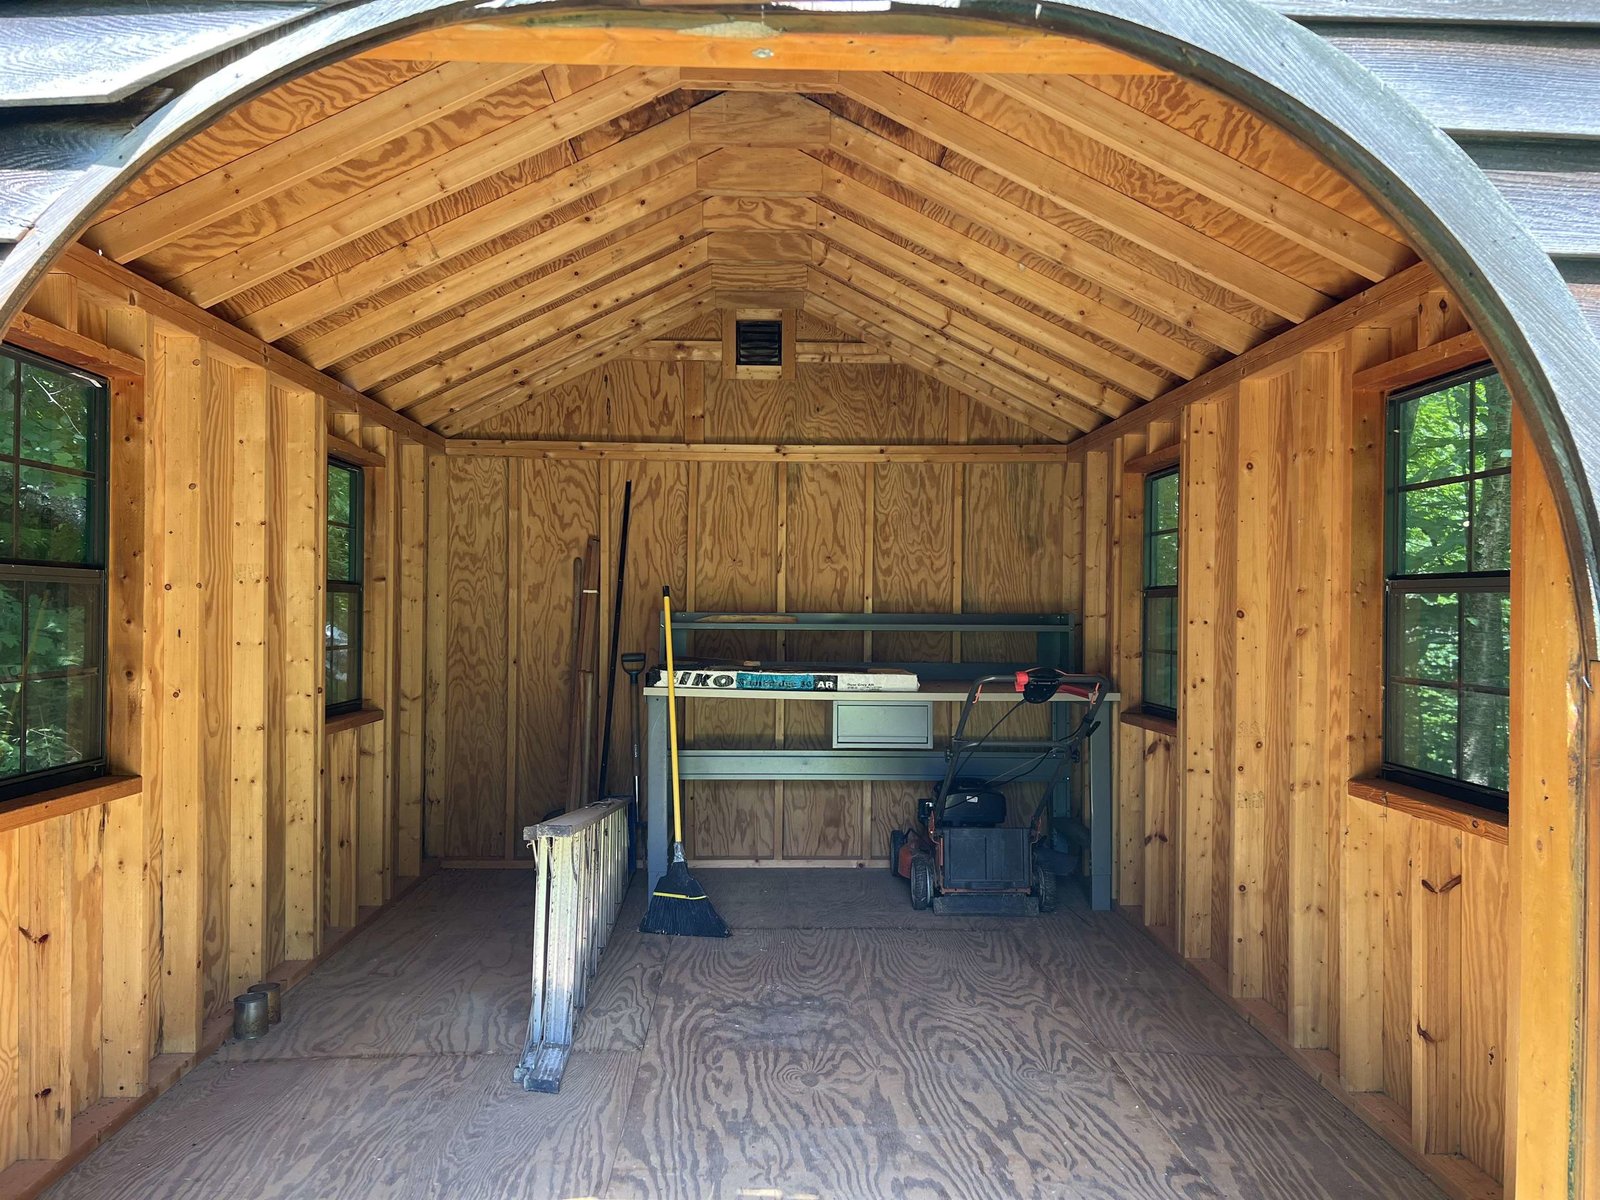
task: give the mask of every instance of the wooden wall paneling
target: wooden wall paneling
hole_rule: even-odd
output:
[[[1082,617],[1083,669],[1090,673],[1109,673],[1111,668],[1110,656],[1110,636],[1109,515],[1110,462],[1107,453],[1096,451],[1085,456],[1083,467],[1083,594]]]
[[[201,492],[199,559],[200,671],[200,745],[202,788],[196,800],[201,813],[204,862],[202,904],[203,956],[203,1019],[218,1014],[229,1001],[229,928],[230,924],[233,782],[232,762],[233,623],[234,577],[233,474],[237,448],[234,435],[235,367],[213,355],[206,356],[199,468]]]
[[[282,512],[274,515],[282,524],[279,603],[283,611],[281,667],[284,676],[281,786],[284,824],[284,956],[291,961],[313,957],[321,947],[323,924],[323,810],[321,780],[325,738],[323,615],[325,586],[326,429],[321,398],[305,391],[278,389],[274,399],[283,465]]]
[[[774,611],[777,606],[777,477],[785,468],[778,464],[745,463],[727,464],[695,464],[689,501],[689,582],[695,607],[704,611]],[[773,818],[777,784],[763,781],[720,782],[702,781],[689,785],[691,846],[697,858],[773,859],[779,852]],[[701,700],[686,709],[689,733],[685,744],[706,748],[773,745],[776,741],[778,704]],[[703,657],[773,659],[777,650],[773,634],[707,633],[696,636],[693,653]],[[647,652],[654,659],[657,648],[651,644]]]
[[[1212,812],[1211,958],[1226,971],[1234,942],[1232,924],[1235,886],[1231,848],[1233,843],[1234,801],[1238,786],[1238,768],[1233,739],[1225,733],[1236,728],[1238,639],[1235,635],[1240,593],[1238,571],[1240,481],[1236,470],[1222,469],[1216,486],[1216,596],[1212,619],[1217,630],[1208,677],[1219,682],[1212,691],[1217,745],[1213,754],[1217,790]],[[1242,415],[1238,406],[1238,392],[1229,393],[1218,420],[1220,463],[1238,463]]]
[[[1227,568],[1219,556],[1220,529],[1233,518],[1219,509],[1218,487],[1226,471],[1221,434],[1222,402],[1192,404],[1183,412],[1180,517],[1180,570],[1182,613],[1179,631],[1182,686],[1179,719],[1180,789],[1176,819],[1178,871],[1174,911],[1178,948],[1183,958],[1212,958],[1214,856],[1229,859],[1227,842],[1217,838],[1216,817],[1231,781],[1221,772],[1218,739],[1228,731],[1218,726],[1214,698],[1218,689],[1217,648],[1221,640],[1232,637],[1232,625],[1223,623],[1221,574]]]
[[[1460,889],[1463,879],[1462,833],[1449,827],[1427,821],[1415,829],[1410,906],[1412,1017],[1411,1118],[1413,1143],[1424,1154],[1456,1154],[1460,1148],[1462,1100],[1462,1007],[1463,907]]]
[[[1353,1092],[1379,1092],[1384,1090],[1384,869],[1388,811],[1361,798],[1346,796],[1343,801],[1344,819],[1339,914],[1343,927],[1340,1005],[1342,1016],[1341,1035],[1338,1043],[1342,1083]]]
[[[1290,1041],[1298,1047],[1324,1048],[1334,1044],[1330,1029],[1337,996],[1333,992],[1335,956],[1330,955],[1330,926],[1337,926],[1336,892],[1332,880],[1343,788],[1329,785],[1330,741],[1342,751],[1342,684],[1330,685],[1333,660],[1328,641],[1340,622],[1332,607],[1347,595],[1348,552],[1339,550],[1340,535],[1332,518],[1342,510],[1335,500],[1333,462],[1348,460],[1342,448],[1333,446],[1331,411],[1338,398],[1333,382],[1338,361],[1323,353],[1300,356],[1293,377],[1285,430],[1289,438],[1289,469],[1284,491],[1291,533],[1288,646],[1290,685],[1287,812],[1288,861],[1285,912],[1288,924],[1286,1008]]]
[[[145,665],[148,542],[146,476],[149,450],[145,377],[124,377],[112,381],[109,456],[110,479],[107,667],[108,694],[107,753],[111,770],[134,775],[143,773],[145,741],[156,721],[149,714]],[[159,866],[152,869],[142,796],[107,805],[103,849],[102,886],[105,959],[102,972],[102,1088],[108,1099],[138,1095],[144,1090],[152,1050],[150,984],[158,943],[149,925],[158,909],[152,891],[159,886]],[[111,346],[145,361],[155,341],[150,316],[135,306],[120,304],[103,308],[104,335]]]
[[[1142,704],[1145,489],[1143,476],[1124,474],[1123,465],[1146,452],[1148,438],[1142,429],[1117,440],[1112,456],[1116,467],[1112,476],[1115,491],[1113,511],[1112,576],[1115,621],[1113,679],[1124,712],[1134,711]],[[1147,738],[1139,727],[1124,724],[1118,727],[1117,782],[1117,892],[1123,904],[1143,904],[1145,841],[1148,833],[1145,788],[1145,755]]]
[[[1407,1116],[1412,1112],[1412,1043],[1415,1036],[1412,961],[1414,951],[1412,909],[1414,901],[1413,855],[1420,853],[1424,822],[1389,809],[1384,823],[1383,870],[1384,912],[1383,922],[1382,1023],[1384,1091]]]
[[[223,1000],[259,980],[276,960],[268,959],[265,873],[268,695],[268,582],[267,535],[269,500],[267,476],[268,382],[264,370],[236,369],[232,373],[232,445],[229,499],[231,664],[228,710],[229,817],[227,979]]]
[[[860,611],[866,578],[867,466],[856,464],[788,464],[786,557],[788,604],[791,611],[816,612]],[[834,780],[786,781],[782,799],[781,855],[785,858],[861,858],[864,854],[859,826],[859,790]],[[865,652],[860,634],[788,634],[787,656],[794,661],[859,660]],[[826,746],[830,741],[829,705],[798,702],[785,707],[785,738],[789,747]]]
[[[523,828],[564,805],[567,774],[567,687],[573,649],[572,564],[598,530],[598,463],[524,461],[511,463],[511,499],[518,507],[518,571],[512,582],[511,621],[517,627],[518,661],[514,679],[517,718],[515,751],[517,858],[531,854],[519,836]]]
[[[444,669],[447,680],[445,792],[442,857],[477,859],[502,857],[506,853],[504,811],[506,759],[505,724],[508,673],[505,656],[507,587],[507,463],[495,459],[447,459],[449,576]]]
[[[383,457],[383,466],[368,466],[364,473],[366,489],[363,639],[363,703],[383,710],[384,720],[360,728],[359,796],[358,800],[356,890],[358,907],[380,906],[391,895],[395,837],[393,760],[388,748],[397,723],[396,612],[398,585],[398,439],[390,430],[365,424],[359,434],[362,447]]]
[[[1463,838],[1461,901],[1462,912],[1461,1009],[1461,1154],[1496,1181],[1503,1179],[1506,1129],[1506,1035],[1508,966],[1506,848],[1481,837]]]
[[[1594,814],[1585,774],[1589,760],[1583,742],[1589,700],[1580,625],[1556,501],[1524,419],[1514,413],[1512,499],[1511,811],[1514,815],[1508,855],[1512,958],[1506,1060],[1508,1067],[1507,1191],[1520,1199],[1569,1195],[1574,1187],[1571,1131],[1581,1112],[1582,1010],[1580,1000],[1585,956],[1582,871],[1585,823]]]
[[[1284,804],[1278,741],[1286,697],[1275,689],[1274,660],[1282,657],[1281,624],[1276,620],[1285,543],[1276,534],[1283,505],[1282,435],[1287,379],[1281,375],[1265,380],[1249,380],[1241,387],[1238,402],[1237,608],[1233,636],[1235,648],[1234,789],[1232,800],[1232,857],[1230,990],[1237,999],[1276,999],[1269,976],[1275,954],[1286,951],[1282,938],[1270,945],[1276,919],[1287,920],[1286,909],[1275,907],[1271,888],[1280,812]]]
[[[1061,611],[1064,593],[1060,540],[1063,466],[1059,463],[1017,463],[1009,464],[970,464],[966,470],[966,510],[963,533],[963,611],[1004,613]],[[969,659],[1029,661],[1036,655],[1033,635],[964,634],[963,653]],[[1007,721],[1004,737],[1039,739],[1049,737],[1049,713],[1027,705]],[[1043,790],[1042,783],[1007,788],[1011,820],[1022,820],[1031,814]]]
[[[347,929],[355,924],[357,913],[357,814],[359,790],[359,735],[365,727],[341,730],[327,737],[323,766],[324,878],[323,925],[325,929]]]
[[[70,882],[70,934],[68,941],[71,957],[69,1046],[71,1054],[69,1115],[75,1116],[102,1098],[102,1053],[104,952],[102,830],[105,806],[91,806],[68,815]]]
[[[961,585],[960,558],[957,548],[964,522],[952,501],[965,498],[956,481],[965,479],[962,465],[884,464],[875,469],[871,519],[872,576],[871,589],[874,612],[943,612],[952,608],[952,596]],[[913,782],[874,782],[865,854],[870,859],[887,859],[889,831],[906,827],[913,817],[916,798],[927,793],[927,785]],[[875,661],[937,661],[953,654],[950,636],[934,634],[879,634],[875,636],[872,650]]]
[[[661,588],[670,585],[675,597],[686,594],[695,548],[687,546],[689,522],[688,464],[680,462],[632,462],[627,471],[614,470],[609,484],[611,494],[604,498],[614,512],[619,511],[622,488],[630,475],[634,483],[628,567],[623,605],[622,645],[644,649],[652,663],[660,661]]]
[[[141,1094],[146,1087],[151,1048],[149,1022],[147,911],[150,868],[147,862],[143,796],[136,795],[105,805],[101,841],[101,916],[103,961],[101,975],[100,1059],[102,1094],[106,1099],[127,1099]]]
[[[72,877],[72,814],[38,822],[17,831],[17,934],[20,938],[16,984],[17,1006],[17,1158],[61,1158],[69,1148],[72,1107],[71,1041],[73,965],[71,910]]]
[[[1144,807],[1142,876],[1143,920],[1148,927],[1171,929],[1175,921],[1174,902],[1177,891],[1177,862],[1176,805],[1179,794],[1179,779],[1176,772],[1174,738],[1154,731],[1134,730],[1142,735],[1142,743],[1136,746],[1139,763],[1143,770]]]
[[[21,884],[22,841],[26,829],[0,832],[0,924],[3,934],[0,938],[0,1168],[17,1160],[21,1142],[23,1081],[20,1074],[20,1036],[22,967],[24,948],[28,943],[22,931]]]
[[[443,454],[429,453],[426,457],[426,502],[425,557],[426,599],[423,616],[425,632],[424,663],[424,770],[423,855],[427,858],[441,858],[445,844],[446,793],[448,788],[449,744],[446,716],[449,706],[448,639],[450,608],[450,463]]]
[[[148,402],[153,470],[148,481],[158,521],[151,566],[155,600],[149,656],[160,704],[154,708],[159,750],[149,792],[161,811],[162,853],[160,900],[162,960],[161,1051],[188,1054],[198,1047],[203,1018],[204,792],[202,685],[202,554],[197,554],[208,499],[201,454],[207,372],[203,344],[196,338],[162,333],[157,339],[155,384]]]
[[[427,546],[426,450],[405,442],[397,447],[398,498],[397,519],[399,541],[395,639],[397,656],[394,696],[398,711],[385,717],[392,725],[395,839],[394,875],[401,880],[420,875],[423,848],[425,667]]]

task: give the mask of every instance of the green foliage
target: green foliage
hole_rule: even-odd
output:
[[[0,580],[0,779],[71,764],[98,756],[103,694],[99,661],[103,636],[102,583],[97,576],[69,577],[73,568],[92,567],[101,561],[95,517],[105,405],[104,388],[78,376],[7,355],[0,355],[0,573],[8,560],[67,569],[69,578],[24,577],[14,573]]]
[[[1510,398],[1498,376],[1487,376],[1409,398],[1394,404],[1393,527],[1398,536],[1391,552],[1391,581],[1397,597],[1390,610],[1391,629],[1388,759],[1399,765],[1500,790],[1508,786],[1510,597],[1503,577],[1471,589],[1428,587],[1424,577],[1507,572],[1510,566]]]

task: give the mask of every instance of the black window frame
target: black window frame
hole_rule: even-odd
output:
[[[365,500],[366,475],[362,466],[331,454],[327,464],[328,472],[339,469],[350,473],[352,478],[349,525],[340,525],[349,530],[352,566],[357,577],[354,581],[333,579],[330,570],[325,569],[324,630],[331,625],[327,611],[327,597],[335,593],[352,595],[354,599],[354,619],[350,647],[350,670],[354,693],[352,698],[325,702],[325,715],[332,716],[361,710],[364,705],[364,660]],[[324,548],[325,568],[328,564],[327,543],[328,533],[336,524],[332,518],[331,503],[325,503]],[[327,650],[324,646],[324,691],[329,696]]]
[[[1474,387],[1468,419],[1467,472],[1407,485],[1401,425],[1397,415],[1402,404],[1465,383],[1471,383],[1500,374],[1491,363],[1483,363],[1389,393],[1385,400],[1384,581],[1383,690],[1381,777],[1499,813],[1509,813],[1509,793],[1462,777],[1465,739],[1461,735],[1463,702],[1468,693],[1509,696],[1509,660],[1507,688],[1464,683],[1459,659],[1464,645],[1465,604],[1458,604],[1458,668],[1454,684],[1432,679],[1418,679],[1399,674],[1404,626],[1401,610],[1408,596],[1442,593],[1510,595],[1510,570],[1402,574],[1400,570],[1403,539],[1400,498],[1403,493],[1460,483],[1465,484],[1469,517],[1466,559],[1471,568],[1476,530],[1473,482],[1502,475],[1509,480],[1512,465],[1482,471],[1473,469],[1478,391]],[[1456,776],[1441,775],[1391,760],[1391,751],[1399,746],[1398,707],[1394,701],[1396,685],[1422,686],[1455,693],[1457,707]]]
[[[94,666],[29,678],[98,676],[98,701],[93,707],[92,744],[97,752],[76,762],[0,778],[0,802],[106,775],[109,766],[106,742],[109,690],[107,678],[108,622],[110,381],[89,371],[4,343],[0,348],[0,386],[13,389],[13,455],[0,455],[0,461],[13,464],[13,484],[9,499],[14,551],[19,518],[21,465],[88,479],[86,546],[88,562],[78,566],[17,558],[0,558],[0,582],[89,584],[94,587],[95,602],[89,618],[85,650],[93,655]],[[88,470],[82,471],[26,458],[22,452],[22,367],[26,364],[81,380],[94,387],[88,431]],[[23,713],[18,723],[26,736],[28,680],[24,679],[18,694]],[[24,622],[28,606],[24,592]]]
[[[1147,474],[1143,477],[1144,499],[1144,526],[1141,536],[1142,565],[1141,570],[1141,687],[1140,708],[1143,714],[1177,720],[1177,705],[1181,692],[1181,657],[1177,645],[1177,634],[1182,620],[1177,611],[1181,581],[1181,558],[1174,563],[1174,581],[1171,585],[1152,583],[1155,557],[1153,548],[1158,538],[1171,535],[1178,546],[1181,557],[1181,481],[1179,465],[1173,465]],[[1171,651],[1152,650],[1150,637],[1153,624],[1151,617],[1152,600],[1170,599],[1174,602],[1173,647]],[[1177,481],[1178,523],[1169,528],[1154,525],[1154,492],[1159,483],[1168,477]],[[1151,699],[1151,665],[1154,657],[1171,657],[1172,704]]]

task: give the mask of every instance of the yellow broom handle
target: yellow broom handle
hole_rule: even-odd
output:
[[[678,740],[676,718],[675,677],[670,589],[663,587],[663,609],[666,651],[666,662],[668,689],[668,720],[674,827],[674,843],[681,844],[683,840],[683,828],[678,756]]]

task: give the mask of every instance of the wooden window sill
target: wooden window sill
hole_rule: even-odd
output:
[[[1349,795],[1423,819],[1450,826],[1469,834],[1502,844],[1509,843],[1508,816],[1484,809],[1409,785],[1386,779],[1369,777],[1351,780],[1348,784]]]
[[[352,711],[338,714],[326,718],[324,732],[328,736],[344,731],[379,722],[384,719],[384,713],[382,709],[374,707],[365,707]]]
[[[1120,713],[1120,723],[1141,728],[1151,732],[1176,737],[1178,732],[1178,725],[1174,718],[1135,709]]]
[[[33,793],[0,804],[0,832],[5,832],[137,794],[142,790],[142,777],[125,775],[106,775]]]

